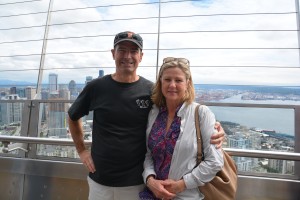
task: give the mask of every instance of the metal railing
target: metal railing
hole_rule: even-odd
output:
[[[236,149],[230,148],[224,148],[224,150],[230,154],[232,156],[248,157],[263,158],[276,159],[287,160],[300,161],[300,153],[286,152],[265,151],[257,150]],[[11,143],[10,142],[22,143],[33,144],[56,145],[69,146],[73,146],[74,144],[72,140],[70,139],[45,138],[30,137],[14,136],[6,136],[0,135],[0,142],[1,140],[4,145]],[[92,141],[88,140],[85,140],[85,145],[90,146],[92,142]],[[3,148],[4,149],[7,147]]]

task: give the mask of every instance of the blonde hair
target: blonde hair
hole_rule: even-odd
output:
[[[189,104],[193,102],[195,98],[195,92],[194,85],[192,79],[189,62],[187,59],[183,58],[178,58],[168,57],[166,58],[165,58],[159,72],[156,83],[154,85],[151,98],[154,104],[158,106],[159,107],[164,106],[166,105],[166,101],[164,95],[163,97],[162,89],[161,78],[165,70],[171,68],[177,68],[181,69],[184,73],[187,81],[187,89],[185,94],[183,98],[183,102],[185,102]]]

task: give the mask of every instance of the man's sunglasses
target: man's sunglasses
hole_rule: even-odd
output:
[[[141,36],[138,34],[137,34],[130,32],[122,32],[118,34],[115,36],[115,41],[127,38],[136,40],[140,43],[142,44],[143,40]]]

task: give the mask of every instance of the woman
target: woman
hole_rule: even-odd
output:
[[[204,150],[205,159],[196,167],[197,145],[195,123],[195,108],[197,104],[194,101],[195,93],[188,60],[184,58],[178,58],[168,57],[163,60],[163,65],[161,66],[158,79],[154,87],[152,98],[154,105],[149,114],[147,132],[147,151],[144,166],[143,178],[147,186],[145,190],[140,193],[140,198],[144,200],[159,199],[192,200],[205,198],[197,188],[210,181],[223,166],[223,156],[221,150],[210,144],[210,137],[214,133],[215,117],[208,107],[201,105],[199,109],[200,124]]]

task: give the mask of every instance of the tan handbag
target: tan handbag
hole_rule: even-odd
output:
[[[205,195],[205,200],[234,200],[236,195],[237,187],[237,170],[236,165],[233,159],[222,149],[223,153],[224,163],[223,169],[217,173],[215,177],[211,181],[207,183],[203,186],[199,186],[199,190]],[[198,148],[197,159],[197,167],[201,161],[204,160],[202,139],[200,127],[199,112],[199,105],[196,106],[195,113],[195,122],[197,137],[197,144]]]

